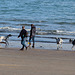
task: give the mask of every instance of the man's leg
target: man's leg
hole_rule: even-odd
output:
[[[23,40],[21,40],[22,48],[19,50],[24,50]]]
[[[22,46],[23,44],[22,50],[23,50],[25,46],[27,50],[27,48],[25,44],[25,38],[23,38],[21,42]]]
[[[33,42],[33,46],[32,46],[34,49],[35,41],[35,36],[32,37]]]
[[[31,44],[31,36],[29,39],[29,48]]]

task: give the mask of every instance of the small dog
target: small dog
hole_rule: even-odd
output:
[[[8,38],[12,36],[10,33],[9,35],[5,36],[0,36],[0,43],[5,43],[3,44],[9,45]]]
[[[75,42],[75,38],[74,40],[70,39],[69,42],[72,43],[73,47],[72,45],[72,50],[74,50]]]
[[[61,49],[62,47],[63,40],[60,38],[56,38],[57,48],[58,51],[60,47]]]

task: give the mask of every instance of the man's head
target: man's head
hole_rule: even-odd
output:
[[[22,29],[25,29],[25,26],[22,26]]]
[[[31,24],[31,28],[32,27],[35,25]]]

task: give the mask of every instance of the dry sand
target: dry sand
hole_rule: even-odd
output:
[[[29,49],[26,51],[27,50],[21,51],[20,52],[18,48],[7,48],[5,49],[0,49],[0,75],[75,75],[75,52],[73,51],[59,51],[61,50],[57,51],[47,50],[33,49]]]

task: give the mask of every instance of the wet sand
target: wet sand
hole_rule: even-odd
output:
[[[34,49],[29,49],[26,51],[27,50],[21,51],[19,51],[19,48],[3,48],[1,49],[0,50],[0,75],[75,75],[75,51],[64,51],[58,50],[60,51],[54,50],[50,50]]]

